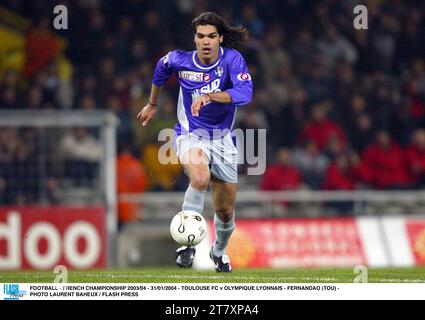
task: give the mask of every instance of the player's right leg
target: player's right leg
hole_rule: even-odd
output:
[[[217,272],[231,272],[232,270],[229,257],[225,253],[228,242],[235,228],[235,222],[234,211],[236,195],[237,185],[233,179],[229,179],[229,182],[224,181],[214,176],[218,173],[215,169],[211,180],[213,204],[215,212],[214,222],[215,230],[215,240],[210,252],[210,257],[213,261]]]
[[[202,214],[203,210],[205,194],[209,184],[210,178],[209,160],[201,148],[193,148],[186,151],[180,158],[185,171],[189,178],[190,182],[185,194],[182,210],[191,210]],[[176,252],[175,256],[177,265],[182,268],[190,268],[192,265],[196,251],[194,247],[181,247]]]

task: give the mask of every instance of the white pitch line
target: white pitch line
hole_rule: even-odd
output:
[[[329,281],[335,281],[339,279],[333,278],[310,278],[288,277],[260,277],[238,276],[232,276],[231,279],[246,280],[254,280],[258,279],[271,280],[294,280],[298,279],[303,280]],[[162,276],[165,278],[189,279],[193,278],[194,279],[227,279],[223,276],[188,276],[172,275],[170,276]],[[157,277],[159,276],[149,275],[145,277],[147,277],[152,278]]]
[[[148,275],[126,274],[92,274],[79,274],[78,276],[87,278],[91,277],[122,278],[131,278],[135,279],[140,278],[153,278],[176,279],[204,279],[209,280],[226,279],[230,279],[223,276],[208,276],[186,275]],[[231,279],[240,280],[298,280],[296,279],[307,281],[337,281],[337,278],[310,278],[288,277],[260,277],[238,276],[232,276]],[[16,274],[18,276],[27,275],[36,278],[44,278],[49,275]]]
[[[77,276],[88,278],[93,277],[118,278],[130,278],[135,279],[152,278],[175,279],[185,279],[189,280],[192,279],[215,280],[220,279],[251,280],[266,280],[266,282],[271,280],[278,281],[298,280],[303,281],[338,281],[338,278],[327,278],[301,277],[265,277],[243,276],[233,276],[229,277],[223,276],[188,275],[152,275],[126,274],[90,273],[82,273]],[[377,279],[369,278],[371,283],[375,282],[384,283],[425,283],[425,280],[421,279]],[[33,278],[45,278],[51,276],[47,274],[19,273],[14,276],[29,276]],[[0,275],[0,279],[2,278]]]
[[[212,280],[219,279],[229,279],[225,276],[221,276],[189,275],[148,275],[126,274],[95,274],[84,274],[78,275],[84,277],[98,277],[121,278],[127,277],[130,278],[158,278],[173,279],[171,278],[178,279],[208,279]],[[246,276],[231,276],[230,279],[244,280],[256,280],[260,279],[267,280],[297,280],[295,279],[304,280],[327,281],[337,281],[337,278],[310,278],[288,277],[258,277],[250,276],[252,277]]]
[[[425,280],[417,279],[373,279],[373,281],[378,282],[384,282],[401,283],[425,283]]]

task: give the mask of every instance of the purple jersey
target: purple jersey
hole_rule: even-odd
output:
[[[220,47],[218,60],[210,65],[204,65],[200,63],[196,51],[171,51],[167,55],[160,59],[156,66],[153,78],[153,84],[158,87],[162,86],[173,73],[178,79],[180,85],[180,89],[177,108],[177,114],[179,122],[175,127],[176,134],[180,135],[185,132],[192,132],[195,130],[205,130],[211,138],[215,134],[215,130],[231,130],[234,123],[236,112],[236,107],[248,104],[252,98],[253,87],[250,75],[242,55],[235,49],[224,48]],[[232,97],[232,104],[226,104],[211,102],[201,108],[198,118],[191,115],[191,103],[202,94],[225,91]]]

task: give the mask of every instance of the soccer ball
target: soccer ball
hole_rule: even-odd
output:
[[[207,225],[205,220],[202,215],[194,211],[186,210],[180,212],[174,216],[171,222],[170,229],[171,234],[174,240],[178,243],[185,246],[194,246],[200,243],[205,237],[207,229]]]

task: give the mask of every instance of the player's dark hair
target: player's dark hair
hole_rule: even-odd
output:
[[[240,49],[244,46],[248,39],[248,32],[245,28],[241,26],[235,27],[230,26],[222,17],[217,14],[213,12],[205,12],[196,17],[192,22],[192,27],[194,34],[196,34],[196,30],[199,25],[211,25],[215,26],[220,36],[222,35],[223,39],[222,46],[230,48]]]

